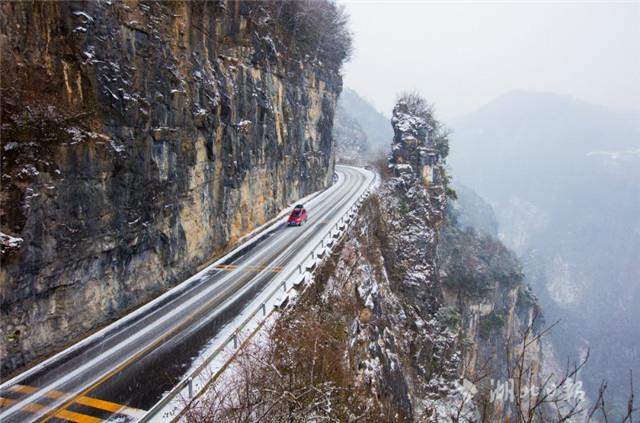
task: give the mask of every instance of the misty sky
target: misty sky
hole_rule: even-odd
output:
[[[552,92],[574,96],[590,102],[610,106],[640,109],[640,2],[477,2],[377,1],[341,0],[351,17],[355,51],[352,60],[344,66],[345,85],[354,89],[370,101],[386,115],[390,115],[397,92],[416,88],[436,106],[438,117],[445,120],[471,111],[506,92],[515,89]]]

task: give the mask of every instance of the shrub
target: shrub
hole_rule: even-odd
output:
[[[504,317],[501,313],[494,310],[489,314],[480,318],[479,323],[479,333],[480,337],[486,339],[490,337],[496,330],[503,327],[505,322]]]
[[[268,14],[282,24],[285,40],[283,47],[288,48],[291,56],[323,63],[336,70],[352,56],[352,35],[348,27],[348,16],[343,5],[339,5],[333,0],[313,0],[273,1],[251,3],[251,9],[268,10]]]

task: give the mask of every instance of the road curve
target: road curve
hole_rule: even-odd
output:
[[[372,173],[362,169],[338,166],[336,183],[306,204],[309,214],[309,222],[301,227],[288,228],[283,218],[272,225],[254,242],[220,263],[215,263],[153,302],[37,366],[0,385],[0,422],[51,421],[97,422],[109,419],[121,422],[137,420],[182,378],[210,340],[214,337],[293,260],[298,260],[313,239],[327,230],[326,226],[335,216],[340,216],[353,205],[367,188],[372,178]]]

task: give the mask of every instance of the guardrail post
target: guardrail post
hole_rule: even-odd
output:
[[[262,308],[263,316],[266,316],[266,304],[264,303],[262,303],[261,308]]]
[[[193,378],[191,377],[189,377],[187,381],[188,385],[188,397],[191,398],[193,397]]]
[[[287,292],[286,291],[286,280],[282,282],[283,291]]]
[[[234,349],[237,349],[237,344],[238,346],[237,339],[237,332],[234,332],[233,337]]]
[[[320,240],[320,246],[323,247],[324,247],[324,238]]]
[[[299,263],[298,267],[298,271],[301,275],[302,273],[302,267]]]

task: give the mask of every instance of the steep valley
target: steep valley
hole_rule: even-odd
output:
[[[463,222],[472,221],[475,210],[463,208],[469,201],[454,202],[445,170],[446,135],[433,116],[409,98],[398,102],[392,116],[394,135],[389,166],[379,169],[382,179],[379,189],[362,206],[356,224],[339,246],[317,271],[315,281],[303,291],[299,300],[268,329],[268,342],[263,338],[242,352],[227,378],[223,374],[204,399],[190,410],[187,421],[232,421],[246,415],[263,415],[268,422],[319,416],[332,421],[406,421],[449,422],[506,421],[545,411],[548,404],[535,405],[530,386],[545,386],[541,378],[543,355],[539,332],[543,325],[538,302],[524,283],[520,263],[495,237],[479,234]],[[291,393],[284,399],[279,392]]]
[[[636,306],[640,291],[640,167],[640,126],[637,112],[608,108],[557,94],[516,91],[501,96],[478,110],[453,122],[451,166],[455,180],[472,188],[492,205],[496,213],[499,238],[518,255],[523,264],[527,280],[540,300],[548,322],[561,321],[549,335],[559,361],[580,361],[589,349],[589,360],[581,373],[588,396],[593,400],[597,397],[602,382],[607,381],[607,398],[611,420],[622,421],[628,407],[630,370],[635,376],[640,370],[640,353],[638,349],[640,309]]]

